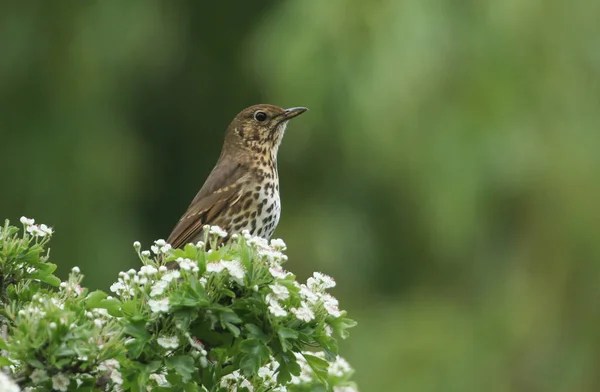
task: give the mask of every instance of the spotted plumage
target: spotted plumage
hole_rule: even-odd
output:
[[[277,169],[277,153],[289,120],[305,112],[306,108],[283,109],[272,105],[256,105],[245,109],[237,115],[228,127],[220,157],[206,181],[166,241],[176,248],[191,242],[196,242],[202,238],[202,229],[204,225],[218,225],[231,234],[249,230],[252,235],[270,238],[278,224],[281,212],[281,205],[279,193],[279,179]]]

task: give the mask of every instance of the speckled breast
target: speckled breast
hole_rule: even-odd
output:
[[[279,192],[279,185],[277,179],[270,178],[260,182],[255,182],[246,186],[240,198],[235,207],[231,209],[231,213],[224,219],[229,221],[225,226],[230,228],[229,233],[240,233],[245,230],[249,230],[250,234],[254,236],[258,236],[269,239],[273,233],[279,221],[281,210],[281,206]]]

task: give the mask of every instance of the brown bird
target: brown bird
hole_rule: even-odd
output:
[[[281,209],[277,165],[277,153],[289,120],[307,111],[304,107],[285,109],[272,105],[262,104],[246,108],[236,116],[228,127],[220,156],[215,166],[200,190],[169,236],[167,241],[174,248],[178,248],[190,242],[195,243],[203,238],[203,225],[218,225],[230,234],[248,230],[253,235],[269,239],[278,224]]]

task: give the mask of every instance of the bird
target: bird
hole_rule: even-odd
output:
[[[207,225],[220,227],[228,233],[223,243],[234,234],[248,230],[251,235],[270,239],[279,221],[281,210],[277,164],[277,154],[289,121],[307,111],[306,107],[294,107],[286,109],[268,104],[252,105],[238,113],[227,128],[221,152],[216,164],[200,189],[169,235],[167,242],[174,248],[179,248],[189,243],[195,243],[203,239],[203,228]]]

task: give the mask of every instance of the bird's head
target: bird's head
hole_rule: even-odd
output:
[[[234,119],[231,123],[226,133],[224,151],[232,148],[250,152],[251,154],[266,155],[276,159],[277,152],[289,120],[309,110],[303,107],[297,107],[285,109],[273,105],[261,104],[249,107],[241,111]]]

